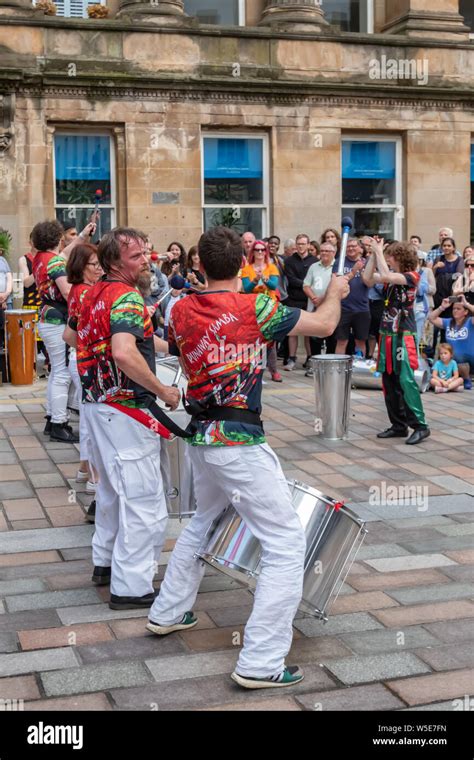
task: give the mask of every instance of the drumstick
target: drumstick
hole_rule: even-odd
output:
[[[344,266],[349,235],[351,228],[352,230],[353,222],[350,217],[344,217],[341,223],[343,235],[342,240],[337,276],[344,276]]]

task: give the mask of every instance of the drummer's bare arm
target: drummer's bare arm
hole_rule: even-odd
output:
[[[56,279],[55,282],[56,285],[59,289],[64,299],[67,300],[69,293],[71,289],[72,285],[68,282],[67,277],[61,276]]]
[[[375,270],[376,259],[374,254],[371,254],[368,259],[367,263],[361,274],[364,284],[368,287],[372,287],[376,284],[376,280],[374,276]]]
[[[19,267],[20,273],[22,277],[23,287],[29,287],[34,284],[35,280],[33,273],[30,276],[28,269],[25,256],[21,256],[19,260]]]
[[[155,351],[158,353],[163,353],[168,354],[169,350],[169,348],[168,343],[161,338],[155,335],[154,336],[154,343]]]
[[[134,382],[140,385],[152,393],[155,394],[173,410],[177,409],[180,399],[180,394],[178,389],[162,384],[151,370],[145,360],[136,347],[136,338],[132,333],[120,333],[112,334],[112,352],[113,358],[118,367]]]
[[[71,347],[75,349],[77,348],[77,333],[68,326],[70,325],[66,325],[63,335],[63,340]]]
[[[289,335],[294,336],[302,335],[316,337],[328,337],[332,335],[339,323],[341,315],[341,301],[349,295],[350,290],[347,276],[339,277],[334,274],[323,302],[321,303],[316,312],[308,313],[310,312],[301,311],[300,317],[297,323]]]

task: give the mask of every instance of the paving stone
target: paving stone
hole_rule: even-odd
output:
[[[25,552],[53,549],[60,549],[81,546],[90,546],[93,532],[93,525],[81,526],[62,528],[52,528],[43,530],[19,532],[5,536],[0,536],[0,554],[5,553],[12,554],[20,551]]]
[[[464,669],[446,673],[420,676],[407,679],[388,681],[387,686],[409,705],[419,705],[448,699],[461,698],[472,693],[472,686],[474,682],[474,669]]]
[[[53,526],[56,527],[71,526],[81,524],[84,520],[85,512],[80,506],[64,506],[63,507],[53,508],[47,508],[45,511]]]
[[[39,488],[48,487],[64,486],[64,478],[58,473],[51,472],[47,473],[39,473],[35,474],[31,473],[29,477],[31,482],[35,488]]]
[[[8,596],[31,592],[39,592],[47,590],[47,587],[44,582],[36,578],[32,578],[28,579],[23,579],[8,581],[0,581],[0,596]]]
[[[363,560],[371,567],[380,572],[392,572],[405,571],[426,568],[440,567],[455,564],[455,562],[442,554],[434,553],[415,556],[409,555],[387,558],[371,559]]]
[[[8,481],[19,481],[27,479],[21,466],[16,464],[10,464],[8,465],[3,465],[0,471],[0,487],[3,482]]]
[[[66,449],[62,449],[58,450],[48,450],[48,454],[52,461],[57,464],[62,463],[66,463],[75,462],[79,463],[80,458],[76,450]]]
[[[360,549],[357,555],[357,560],[362,561],[371,560],[369,559],[400,557],[410,554],[407,550],[396,544],[390,544],[368,545],[364,544]]]
[[[382,628],[379,622],[365,612],[360,612],[351,614],[339,615],[331,618],[324,624],[320,621],[309,617],[299,620],[295,620],[294,627],[306,636],[326,636],[337,635],[348,632],[373,630]]]
[[[90,587],[91,581],[92,568],[88,568],[87,572],[74,574],[70,573],[47,576],[46,582],[50,590],[65,590],[69,589]],[[99,594],[102,587],[98,587],[97,590]]]
[[[293,699],[289,698],[272,699],[268,698],[257,701],[252,701],[252,704],[238,703],[234,703],[209,707],[196,708],[200,711],[227,711],[231,712],[236,711],[242,712],[243,711],[276,711],[280,712],[291,711],[302,711]]]
[[[472,618],[464,619],[460,619],[437,622],[426,624],[423,626],[438,639],[443,642],[449,643],[454,642],[460,642],[469,641],[472,637],[474,624]]]
[[[100,623],[94,624],[86,624],[67,627],[42,629],[31,631],[18,631],[18,637],[23,651],[73,646],[80,646],[105,641],[113,640],[113,636],[107,625]]]
[[[452,551],[446,552],[446,555],[453,560],[458,563],[465,564],[474,564],[474,549],[465,549],[467,550]]]
[[[458,705],[459,701],[463,706],[464,700],[451,700],[443,702],[432,703],[416,707],[404,708],[401,712],[441,711],[441,712],[450,711],[457,711],[461,708]],[[460,709],[464,709],[464,705],[463,707]]]
[[[420,553],[441,552],[445,553],[451,550],[459,550],[465,548],[471,548],[474,540],[470,534],[465,536],[451,537],[442,537],[425,541],[417,541],[415,542],[405,541],[403,545],[412,553]]]
[[[145,710],[156,709],[160,711],[177,710],[194,710],[198,707],[242,703],[246,706],[262,699],[262,695],[258,690],[254,692],[240,688],[226,675],[186,679],[177,679],[167,682],[161,682],[144,688],[112,690],[111,696],[119,709]],[[303,684],[285,688],[285,697],[302,693],[306,690],[310,691],[334,688],[335,684],[319,665],[315,666],[307,665],[305,669],[305,679]],[[265,692],[266,699],[281,699],[281,692],[277,689]]]
[[[138,619],[118,620],[111,620],[108,625],[113,632],[117,639],[123,639],[153,635],[148,633],[145,627],[147,620],[144,616]],[[216,628],[210,617],[204,612],[200,610],[197,624],[193,629],[193,633],[205,629]],[[154,636],[155,640],[158,637]]]
[[[363,655],[376,654],[393,651],[397,652],[401,652],[414,649],[418,647],[433,646],[439,645],[439,641],[433,634],[426,630],[421,626],[411,626],[406,628],[387,630],[379,630],[340,635],[340,640],[356,653]]]
[[[46,696],[56,696],[101,691],[114,688],[144,685],[151,681],[151,677],[142,662],[114,662],[109,664],[97,664],[64,670],[54,673],[46,672],[40,674]]]
[[[41,695],[35,680],[34,676],[28,675],[29,676],[24,676],[5,678],[0,678],[0,693],[2,699],[19,699],[30,700],[39,698]]]
[[[247,605],[209,610],[208,614],[211,619],[217,626],[222,627],[245,624],[250,616],[252,609],[252,604]]]
[[[65,549],[61,549],[60,553],[64,560],[68,562],[72,560],[76,560],[89,559],[92,557],[92,550],[91,546],[84,546],[84,547]]]
[[[28,520],[12,521],[11,524],[13,530],[18,531],[33,530],[49,528],[51,524],[45,519],[36,519],[32,520]]]
[[[13,451],[12,447],[8,441],[6,440],[0,440],[0,453],[12,452]]]
[[[34,497],[34,492],[29,484],[25,481],[17,480],[19,481],[12,481],[0,482],[0,502],[9,499]]]
[[[474,667],[474,643],[471,641],[464,642],[462,646],[450,644],[448,645],[417,649],[415,653],[418,657],[428,664],[434,670],[441,671],[459,668]]]
[[[295,662],[301,665],[308,663],[321,665],[322,661],[334,657],[340,657],[352,655],[350,649],[339,640],[333,636],[326,636],[307,638],[302,636],[299,632],[295,630],[292,645],[289,653],[287,657],[288,661]]]
[[[42,488],[36,487],[36,492],[39,499],[43,506],[46,507],[65,506],[71,503],[70,500],[71,489],[64,487],[64,480],[61,477],[61,484],[63,487],[46,487]]]
[[[192,654],[145,660],[146,665],[155,680],[159,682],[165,682],[173,680],[195,678],[205,676],[210,676],[233,672],[237,656],[237,652],[219,652]]]
[[[204,610],[208,611],[228,607],[233,607],[246,604],[251,598],[248,591],[243,589],[236,590],[205,593],[199,593],[197,600],[194,606],[194,611]]]
[[[342,613],[349,613],[363,611],[369,611],[375,609],[395,606],[397,602],[394,602],[384,593],[380,591],[370,591],[366,592],[349,594],[343,597],[339,596],[333,604],[331,608],[331,615],[338,615]]]
[[[49,457],[47,452],[39,444],[37,448],[32,447],[30,448],[16,447],[16,452],[20,461],[25,461],[27,458],[29,461],[40,460],[49,461]]]
[[[461,566],[447,567],[443,568],[443,575],[444,575],[453,580],[460,582],[474,582],[474,565],[467,565]]]
[[[72,574],[87,573],[92,573],[92,563],[88,560],[78,560],[80,561],[62,562],[55,562],[33,565],[24,565],[9,567],[0,567],[0,580],[12,580],[24,578],[47,578],[60,572],[62,578]]]
[[[450,475],[442,474],[443,475],[427,476],[428,480],[448,490],[454,494],[467,494],[474,495],[474,485],[467,482],[459,478]]]
[[[447,577],[437,570],[427,569],[425,570],[405,571],[386,573],[377,573],[366,575],[349,576],[348,581],[354,588],[360,591],[366,591],[383,589],[389,594],[391,589],[408,586],[413,586],[440,583],[448,583]],[[450,570],[449,566],[446,570]],[[459,569],[455,567],[452,569]]]
[[[5,676],[24,674],[40,671],[60,670],[64,668],[71,668],[77,665],[78,661],[73,650],[69,648],[67,649],[47,649],[36,652],[37,651],[20,652],[8,654],[0,655],[0,673]]]
[[[307,710],[328,711],[370,711],[397,710],[404,706],[403,702],[392,694],[387,688],[380,684],[360,686],[323,692],[315,692],[295,697],[297,703]]]
[[[18,650],[17,638],[14,632],[10,633],[0,633],[0,653],[4,653],[17,652]]]
[[[0,633],[6,632],[14,632],[21,630],[50,627],[57,627],[61,622],[55,610],[29,610],[31,611],[21,612],[10,614],[4,614],[0,616]]]
[[[17,596],[8,597],[7,601],[7,605],[10,612],[17,612],[27,610],[68,607],[92,604],[101,601],[96,592],[95,588],[66,591],[56,591],[33,594],[24,594]]]
[[[110,711],[112,708],[105,694],[101,693],[95,693],[88,695],[81,695],[52,699],[42,699],[32,702],[25,702],[24,707],[24,711],[59,711],[57,712],[70,711],[76,712],[85,711]]]
[[[115,611],[110,609],[104,604],[93,604],[88,605],[59,608],[57,614],[64,625],[73,625],[77,623],[85,623],[127,618],[132,618],[139,617],[146,618],[149,611],[140,609],[136,610]]]
[[[28,519],[44,518],[44,513],[37,499],[33,498],[31,499],[24,499],[4,500],[3,505],[6,513],[9,519],[13,521]]]
[[[411,653],[405,652],[387,653],[377,655],[357,656],[331,660],[325,663],[325,667],[342,682],[349,685],[374,681],[379,681],[397,677],[408,676],[429,672],[430,668],[421,660]]]
[[[396,590],[386,590],[388,594],[402,604],[407,605],[440,601],[474,597],[474,584],[450,583],[439,586],[425,586],[413,588],[408,588]]]
[[[125,639],[117,641],[111,641],[83,646],[79,646],[76,651],[84,665],[95,663],[105,663],[120,660],[126,660],[145,659],[179,654],[187,652],[182,640],[178,637],[160,637],[150,634],[141,638]]]
[[[56,551],[52,550],[51,551],[37,552],[24,552],[8,555],[0,555],[0,568],[29,565],[34,565],[44,563],[50,563],[61,559],[60,555]]]
[[[386,524],[398,530],[403,530],[407,529],[412,530],[413,528],[438,526],[443,525],[453,525],[452,518],[455,516],[448,517],[441,515],[434,515],[432,516],[427,516],[416,518],[404,518],[397,521],[390,521]]]
[[[409,625],[413,625],[451,619],[452,620],[470,617],[474,617],[474,604],[469,601],[455,601],[451,602],[441,602],[435,605],[431,604],[417,605],[409,607],[402,607],[385,610],[377,610],[372,613],[374,617],[382,622],[385,626],[390,627]]]

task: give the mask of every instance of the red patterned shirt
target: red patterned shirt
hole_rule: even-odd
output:
[[[66,324],[67,320],[67,303],[56,283],[59,277],[67,277],[65,266],[66,266],[65,260],[57,254],[50,252],[37,252],[33,261],[33,272],[37,288],[41,301],[40,322],[58,325]]]
[[[77,327],[82,306],[82,302],[86,294],[92,286],[81,282],[81,284],[73,285],[69,293],[68,300],[68,326],[73,330],[77,332]]]
[[[135,336],[137,347],[152,371],[156,372],[153,330],[152,325],[142,297],[139,291],[120,281],[105,280],[98,283],[89,289],[83,299],[77,329],[77,363],[83,390],[83,401],[93,403],[114,402],[126,407],[141,408],[146,407],[146,401],[154,398],[153,394],[126,376],[115,363],[112,353],[112,335],[120,333],[128,333]]]

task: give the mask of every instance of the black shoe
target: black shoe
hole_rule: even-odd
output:
[[[392,438],[397,437],[406,437],[408,434],[408,429],[404,430],[400,430],[393,428],[389,428],[382,432],[377,434],[377,438],[384,439]]]
[[[95,523],[96,505],[96,500],[94,499],[89,506],[89,507],[87,511],[85,519],[90,523]]]
[[[158,594],[158,590],[154,592],[141,597],[125,597],[112,594],[110,595],[109,608],[116,610],[123,610],[132,609],[149,608],[153,605],[155,598]]]
[[[421,442],[430,436],[431,432],[429,428],[421,428],[423,429],[418,429],[413,432],[406,442],[407,445],[415,445]]]
[[[304,369],[309,369],[311,366],[311,356],[307,356],[305,361],[302,366],[303,366]]]
[[[110,584],[111,578],[111,567],[105,567],[95,566],[92,577],[92,583],[99,586],[106,585]]]
[[[45,435],[50,435],[52,427],[51,416],[46,414],[45,418],[46,420],[46,424],[44,429],[43,432]]]
[[[79,443],[79,436],[73,432],[72,428],[66,423],[52,423],[51,427],[50,440],[55,441],[74,444],[75,443]]]

